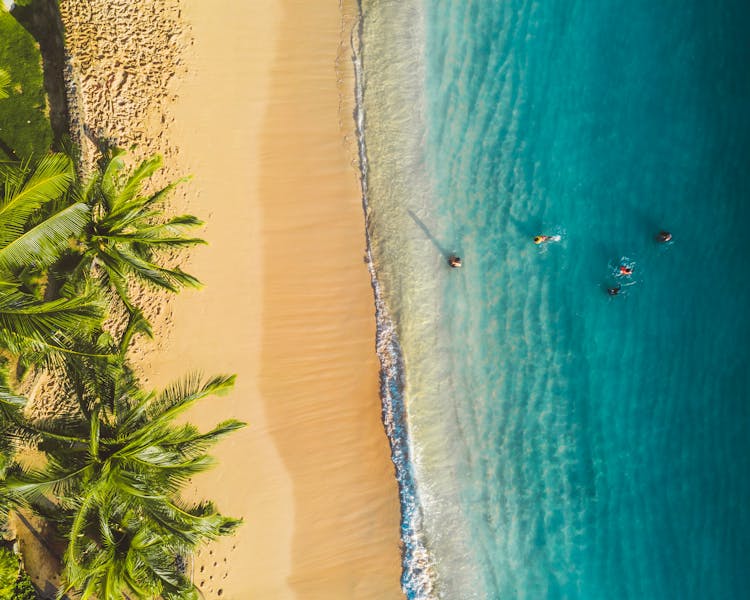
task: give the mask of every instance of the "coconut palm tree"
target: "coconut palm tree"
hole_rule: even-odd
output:
[[[32,271],[43,277],[46,270],[70,249],[71,240],[79,237],[90,220],[90,208],[84,203],[75,203],[57,210],[44,218],[40,218],[40,211],[64,195],[73,181],[73,172],[71,160],[62,154],[51,154],[40,160],[33,168],[28,164],[4,167],[0,181],[0,346],[16,354],[32,351],[39,352],[70,351],[75,337],[92,332],[100,321],[102,309],[89,293],[81,293],[72,298],[62,298],[46,301],[36,296],[24,284],[24,274]]]
[[[65,567],[63,575],[67,585],[60,590],[60,597],[74,589],[79,591],[83,599],[93,596],[102,600],[120,600],[123,592],[131,592],[139,598],[163,598],[167,600],[198,599],[196,588],[184,571],[184,557],[192,554],[201,543],[232,532],[241,522],[219,515],[209,503],[183,508],[179,519],[156,521],[121,500],[120,496],[100,490],[99,494],[88,494],[84,500],[77,502],[75,517],[68,530],[69,545],[65,554]]]
[[[193,585],[180,573],[175,557],[189,554],[202,542],[232,532],[241,521],[220,515],[210,503],[187,505],[180,498],[180,492],[189,479],[214,464],[206,451],[222,437],[244,426],[240,421],[227,420],[204,434],[191,424],[174,425],[173,420],[202,398],[229,390],[235,377],[218,376],[203,382],[199,377],[188,377],[158,394],[141,390],[127,372],[121,372],[117,381],[108,380],[111,374],[103,370],[77,391],[81,412],[55,422],[33,424],[40,448],[47,456],[45,467],[34,471],[13,465],[2,487],[29,507],[55,522],[68,539],[65,573],[69,587],[104,600],[119,599],[129,590],[140,597],[184,598]]]
[[[152,194],[141,194],[147,180],[162,166],[162,159],[158,156],[146,160],[130,173],[126,171],[123,151],[115,150],[106,155],[100,170],[78,190],[77,198],[91,207],[92,217],[80,242],[81,259],[77,273],[93,271],[104,288],[114,291],[131,313],[137,310],[128,290],[128,279],[134,278],[151,285],[175,292],[182,286],[199,287],[200,281],[178,268],[167,268],[157,263],[157,256],[167,251],[204,243],[202,239],[185,236],[186,230],[201,225],[201,221],[191,215],[182,215],[163,220],[161,213],[157,208],[171,190],[183,180],[176,181]]]

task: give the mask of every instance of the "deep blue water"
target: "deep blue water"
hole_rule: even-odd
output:
[[[434,586],[405,586],[410,597],[472,598],[691,599],[750,599],[750,19],[750,2],[738,0],[545,0],[426,0],[411,4],[413,28],[404,27],[404,2],[364,2],[365,136],[371,172],[371,231],[378,275],[402,342],[406,402],[425,544],[431,555]],[[451,271],[443,260],[449,251],[461,253],[465,267]],[[536,246],[535,234],[560,234],[560,243]],[[662,228],[673,233],[673,242],[659,245],[653,237]],[[634,267],[631,278],[615,275],[624,261]],[[622,292],[612,298],[605,289],[620,283]],[[376,59],[394,49],[385,67]]]

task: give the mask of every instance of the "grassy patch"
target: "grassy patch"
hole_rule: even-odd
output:
[[[6,9],[0,7],[0,66],[8,72],[12,81],[10,98],[0,100],[0,140],[12,149],[19,158],[27,158],[33,155],[39,157],[47,152],[52,141],[52,132],[47,114],[47,107],[42,75],[41,57],[38,46],[32,37]],[[5,152],[0,149],[0,160],[6,160]]]

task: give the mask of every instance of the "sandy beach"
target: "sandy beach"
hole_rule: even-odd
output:
[[[189,173],[194,176],[171,201],[174,212],[190,211],[207,221],[203,235],[210,245],[193,250],[184,268],[204,281],[204,290],[182,292],[150,316],[156,324],[156,342],[141,344],[135,360],[148,384],[158,387],[189,372],[239,374],[234,392],[196,407],[188,418],[207,427],[232,416],[250,424],[215,448],[218,466],[195,482],[194,498],[213,498],[223,513],[246,519],[238,534],[203,550],[191,568],[206,599],[388,599],[401,597],[397,485],[380,416],[373,299],[363,255],[365,244],[352,115],[353,87],[349,42],[354,10],[329,2],[257,0],[249,3],[184,1],[139,3],[136,10],[125,2],[63,2],[62,8],[69,35],[79,101],[73,112],[87,128],[124,146],[138,142],[137,155],[161,152],[166,158],[165,180]],[[100,49],[126,35],[121,43],[134,45],[133,73],[114,55],[86,50],[93,30]],[[138,70],[139,61],[150,60],[151,66]]]

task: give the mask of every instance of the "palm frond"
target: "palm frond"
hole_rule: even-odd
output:
[[[11,78],[8,72],[0,68],[0,99],[4,99],[9,97],[9,91],[11,83]]]
[[[131,311],[129,317],[127,325],[118,344],[119,351],[124,356],[133,337],[139,333],[144,335],[149,338],[153,338],[153,332],[150,324],[143,314],[141,310],[136,308]]]
[[[231,433],[247,426],[247,424],[238,420],[232,419],[220,423],[210,431],[200,434],[191,425],[185,425],[181,428],[176,430],[172,430],[172,436],[168,439],[162,440],[162,447],[175,452],[184,457],[191,457],[201,454],[205,452],[222,438]]]
[[[149,396],[143,403],[135,407],[124,416],[120,426],[120,430],[132,432],[144,424],[157,421],[160,425],[166,423],[201,399],[211,395],[221,395],[228,392],[233,387],[236,376],[217,375],[204,382],[199,374],[191,374],[167,387],[161,394]]]
[[[19,292],[0,293],[0,338],[11,351],[19,354],[31,348],[43,351],[57,348],[62,351],[72,351],[72,343],[75,338],[70,336],[70,331],[78,335],[92,330],[99,324],[102,314],[102,306],[93,298],[84,296],[70,299],[64,298],[48,302],[40,302]]]
[[[188,181],[193,177],[188,175],[172,182],[149,197],[144,203],[144,207],[147,207],[157,205],[174,189],[179,185]]]
[[[32,470],[23,470],[17,465],[12,466],[4,482],[7,489],[16,494],[30,505],[37,503],[40,499],[49,495],[56,497],[67,497],[71,494],[75,495],[80,488],[80,483],[92,474],[92,465],[88,463],[65,465],[52,458],[48,458],[48,462],[44,469]]]
[[[58,260],[62,254],[70,249],[70,240],[80,235],[90,219],[90,211],[87,205],[79,203],[64,209],[53,215],[35,227],[12,240],[0,249],[0,269],[11,272],[33,263],[38,267],[48,267]]]
[[[178,291],[180,286],[199,288],[203,286],[198,279],[184,272],[180,268],[167,269],[143,259],[124,246],[110,248],[107,253],[112,257],[118,257],[122,265],[130,270],[132,274],[153,285],[174,292]]]
[[[106,166],[101,175],[99,186],[103,200],[107,206],[107,210],[112,210],[113,206],[112,204],[117,195],[117,189],[120,185],[121,173],[125,166],[123,157],[125,152],[120,149],[115,149],[106,159]]]
[[[98,202],[100,194],[99,192],[102,179],[102,174],[97,172],[90,176],[83,185],[79,184],[71,187],[71,199],[75,202],[79,202],[84,203],[90,206],[94,206]]]
[[[115,197],[112,208],[114,213],[118,207],[124,205],[133,200],[140,191],[145,180],[152,176],[154,172],[162,167],[163,159],[159,154],[143,161],[133,172],[130,176],[120,192]]]
[[[110,235],[108,239],[116,242],[120,242],[132,244],[142,244],[157,247],[175,248],[205,244],[208,242],[200,238],[187,238],[179,236],[166,237],[154,227],[149,230],[140,229],[136,232]]]
[[[69,158],[63,154],[52,154],[42,158],[36,166],[29,178],[18,188],[17,183],[21,181],[22,168],[18,171],[19,177],[14,183],[7,176],[4,183],[5,195],[0,204],[0,222],[4,223],[0,231],[0,247],[4,246],[22,233],[28,218],[44,204],[58,198],[68,189],[74,178],[72,164]]]
[[[27,399],[25,398],[0,389],[0,413],[8,419],[15,416],[27,403]]]

